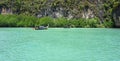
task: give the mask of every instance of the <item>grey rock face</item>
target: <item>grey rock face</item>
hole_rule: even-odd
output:
[[[120,27],[120,5],[117,7],[116,8],[113,13],[113,16],[115,24],[116,27]]]

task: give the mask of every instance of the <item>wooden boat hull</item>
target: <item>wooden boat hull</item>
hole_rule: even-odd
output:
[[[35,30],[47,30],[49,28],[47,27],[42,26],[38,27],[35,27]]]

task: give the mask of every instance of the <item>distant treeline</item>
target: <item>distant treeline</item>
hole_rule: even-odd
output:
[[[111,21],[104,21],[103,25],[102,23],[101,25],[98,18],[86,19],[81,18],[77,19],[68,19],[63,17],[59,18],[55,18],[47,17],[38,18],[33,16],[17,15],[0,15],[0,27],[29,27],[42,26],[40,25],[44,26],[47,26],[49,24],[50,27],[80,27],[89,28],[90,27],[97,28],[112,27],[113,26],[113,22]]]

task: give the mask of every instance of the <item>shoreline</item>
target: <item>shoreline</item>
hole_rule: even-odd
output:
[[[1,28],[35,28],[33,27],[0,27]],[[58,27],[48,27],[51,28],[60,28],[69,29],[73,29],[75,28],[70,28]],[[113,27],[115,28],[104,28],[107,29],[120,29],[120,28],[119,28]],[[81,27],[75,27],[78,28],[83,28]],[[92,29],[92,28],[91,27],[91,29]],[[97,28],[96,27],[96,29],[97,29]],[[102,28],[101,27],[101,29],[102,29]]]

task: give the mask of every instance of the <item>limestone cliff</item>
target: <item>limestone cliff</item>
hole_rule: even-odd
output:
[[[87,18],[85,19],[97,17],[100,19],[100,23],[103,23],[105,21],[114,21],[116,26],[117,25],[119,24],[119,16],[120,14],[119,15],[120,10],[119,8],[120,4],[120,0],[33,0],[35,1],[31,0],[2,0],[0,3],[0,12],[2,8],[7,8],[8,10],[8,8],[12,9],[13,12],[11,13],[17,14],[30,15],[40,17],[49,16],[55,18],[61,17],[65,17],[69,19],[76,18]],[[118,24],[116,24],[117,22]]]

